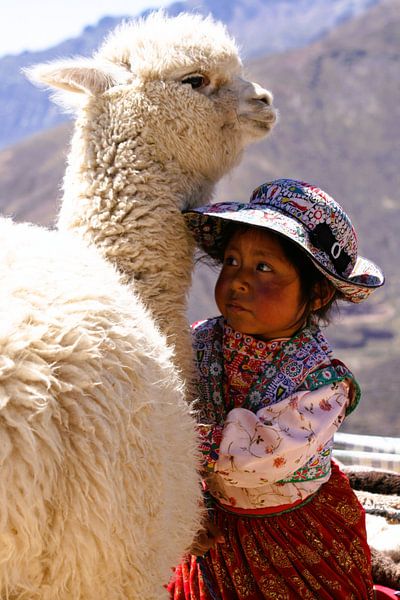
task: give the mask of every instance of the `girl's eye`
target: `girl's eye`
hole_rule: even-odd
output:
[[[232,256],[226,256],[224,259],[224,265],[229,266],[236,266],[238,265],[238,261]]]
[[[271,271],[271,268],[265,263],[262,262],[257,264],[257,270],[264,272],[267,272]]]

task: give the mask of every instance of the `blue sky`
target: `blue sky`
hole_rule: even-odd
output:
[[[0,9],[0,56],[7,54],[17,54],[25,50],[38,50],[47,48],[69,37],[76,37],[86,25],[95,24],[102,17],[108,15],[136,15],[146,8],[163,6],[170,4],[173,0],[3,0]]]

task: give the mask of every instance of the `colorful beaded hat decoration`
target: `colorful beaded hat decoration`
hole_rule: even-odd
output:
[[[380,268],[371,261],[358,255],[357,237],[349,217],[336,201],[320,189],[307,183],[289,179],[278,179],[264,184],[254,190],[249,203],[219,203],[192,209],[185,213],[186,221],[199,246],[212,257],[221,258],[225,227],[230,221],[268,229],[293,241],[306,253],[315,265],[349,301],[357,303],[362,301],[375,289],[384,284],[384,276]]]

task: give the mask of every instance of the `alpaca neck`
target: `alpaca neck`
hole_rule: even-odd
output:
[[[194,245],[181,213],[181,208],[207,202],[210,198],[212,186],[178,170],[175,164],[157,165],[152,158],[146,156],[145,147],[137,153],[137,143],[130,153],[124,152],[125,163],[118,162],[118,167],[87,159],[89,155],[93,158],[93,148],[87,143],[83,144],[79,129],[73,140],[71,154],[64,182],[64,198],[58,225],[60,229],[72,230],[92,244],[96,245],[104,256],[116,266],[123,276],[123,280],[132,287],[152,314],[158,326],[174,350],[175,362],[186,380],[190,378],[192,363],[190,335],[187,319],[187,296],[191,281]],[[103,163],[108,157],[101,155]]]

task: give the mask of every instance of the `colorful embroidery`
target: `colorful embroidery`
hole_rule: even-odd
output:
[[[309,462],[306,465],[295,471],[291,477],[283,479],[278,482],[282,484],[287,483],[291,483],[321,479],[325,477],[330,472],[331,466],[332,442],[328,442],[330,443],[322,449],[318,454],[311,458]]]
[[[198,374],[199,395],[202,399],[198,420],[204,424],[209,424],[209,430],[203,432],[201,449],[206,470],[211,472],[218,457],[218,440],[228,412],[237,407],[246,408],[254,412],[280,402],[298,390],[312,390],[348,379],[352,381],[357,392],[351,410],[358,401],[359,389],[350,371],[339,361],[332,359],[330,347],[320,330],[316,328],[306,328],[288,340],[276,340],[265,342],[235,331],[225,324],[222,316],[195,324],[194,345]],[[322,479],[330,473],[331,440],[319,452],[290,476],[276,483],[281,484]],[[327,399],[321,399],[319,408],[328,412],[332,409]],[[217,431],[215,440],[210,437],[212,430]]]
[[[215,463],[218,460],[219,450],[222,434],[222,426],[214,426],[199,424],[198,427],[198,432],[200,436],[200,451],[203,457],[203,467],[208,471],[213,471]]]
[[[332,384],[337,383],[346,379],[352,382],[354,392],[351,397],[351,401],[346,413],[348,416],[357,406],[361,397],[361,390],[359,385],[351,371],[343,363],[337,359],[331,359],[331,365],[316,371],[308,375],[299,389],[313,390],[328,384]]]
[[[331,352],[329,345],[319,329],[306,328],[289,340],[275,340],[271,342],[264,342],[232,330],[228,325],[224,326],[223,316],[198,323],[194,331],[194,349],[199,377],[198,381],[199,395],[202,399],[201,422],[222,424],[228,411],[235,407],[235,399],[229,396],[229,406],[225,402],[223,396],[227,396],[223,388],[229,378],[224,376],[222,365],[226,363],[228,370],[230,364],[231,374],[235,369],[249,391],[245,400],[241,402],[241,406],[254,411],[285,398],[296,390],[310,373],[321,365],[329,365]]]

